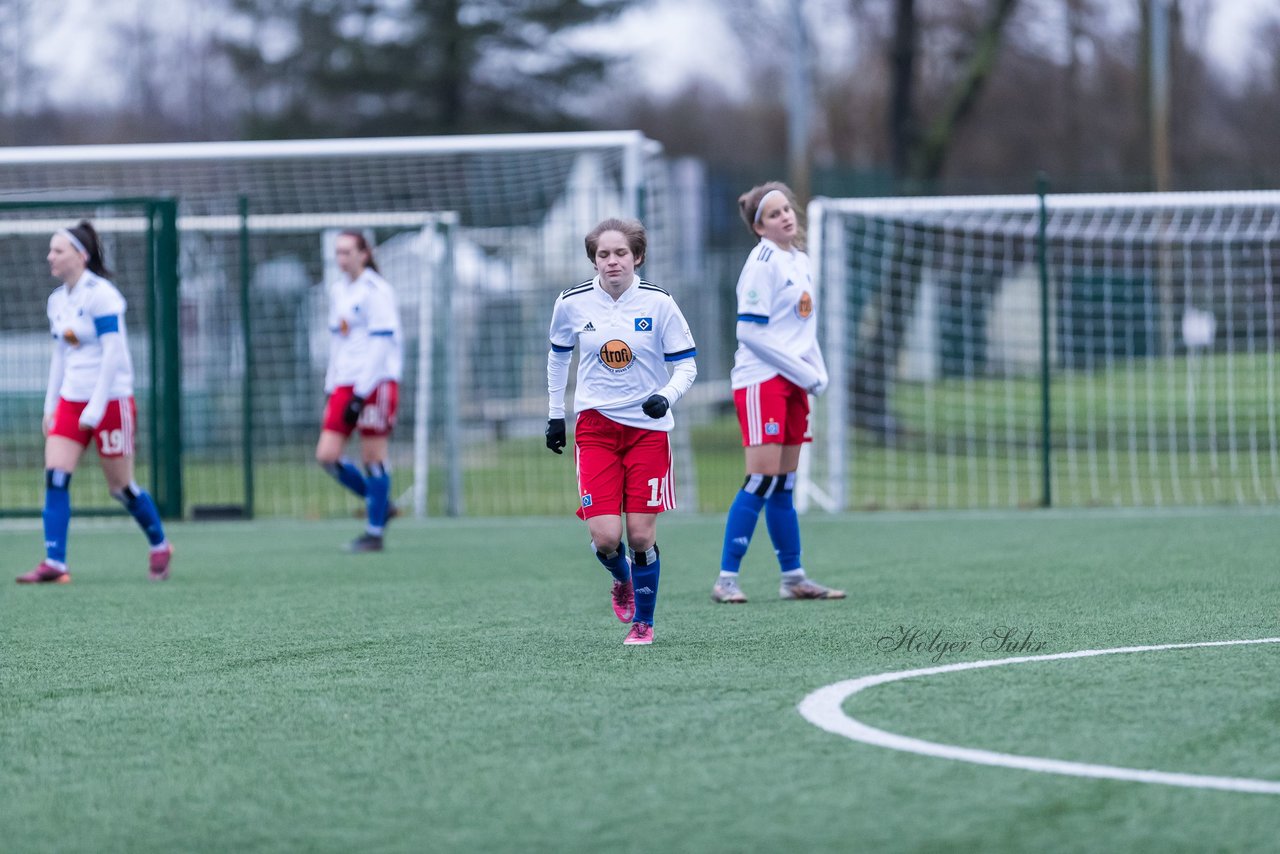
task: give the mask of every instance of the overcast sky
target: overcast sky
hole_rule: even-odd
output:
[[[740,60],[736,44],[715,10],[714,0],[653,0],[653,5],[626,14],[621,24],[622,40],[636,52],[637,76],[649,90],[659,95],[672,93],[695,75],[715,81],[734,94],[742,94],[733,71]],[[110,73],[103,73],[114,57],[104,59],[93,40],[113,22],[123,22],[139,14],[139,9],[155,10],[154,0],[57,0],[36,5],[34,32],[45,34],[32,42],[32,63],[56,75],[51,94],[60,103],[74,102],[78,93],[105,100],[117,98],[119,85]],[[1238,80],[1250,63],[1250,29],[1264,15],[1280,13],[1280,0],[1216,0],[1206,42],[1214,59]],[[166,19],[178,34],[212,25],[213,17],[199,0],[168,0]],[[83,26],[85,20],[95,20],[93,29]]]

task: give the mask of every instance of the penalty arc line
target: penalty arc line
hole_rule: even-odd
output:
[[[831,684],[818,689],[806,696],[798,706],[799,713],[811,723],[826,731],[868,744],[911,753],[985,765],[1072,776],[1250,793],[1280,794],[1280,781],[1165,772],[1010,754],[938,743],[896,734],[867,725],[845,713],[842,706],[847,699],[868,688],[887,683],[948,673],[1009,665],[1156,651],[1280,643],[1280,637],[1258,639],[1136,646],[956,663],[927,668],[878,674]]]

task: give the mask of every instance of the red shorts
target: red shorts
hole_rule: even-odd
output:
[[[676,507],[669,438],[666,432],[621,425],[592,409],[578,414],[574,435],[580,506],[576,514],[583,519],[604,515],[620,515],[624,512],[657,513]]]
[[[343,420],[343,412],[353,396],[353,386],[338,386],[329,396],[323,416],[323,429],[339,433],[348,437],[357,429],[361,436],[378,437],[389,436],[394,428],[398,402],[398,383],[393,380],[387,380],[378,385],[368,399],[354,428]]]
[[[734,399],[743,438],[743,446],[755,446],[767,444],[797,445],[811,442],[809,397],[806,390],[779,375],[761,383],[734,390]]]
[[[115,457],[132,456],[134,452],[134,437],[136,426],[136,401],[131,397],[112,400],[108,402],[102,419],[94,431],[84,430],[78,425],[80,417],[88,402],[68,401],[60,397],[53,415],[53,423],[49,433],[76,441],[83,447],[87,447],[91,439],[95,441],[99,457]]]

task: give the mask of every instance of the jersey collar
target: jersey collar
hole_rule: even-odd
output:
[[[64,283],[63,286],[68,294],[74,291],[76,287],[86,284],[92,279],[92,273],[86,268],[82,273],[82,274],[74,283],[68,284]]]
[[[759,242],[771,248],[780,253],[791,255],[794,255],[797,250],[793,242],[791,249],[787,250],[782,249],[780,246],[770,239],[765,237],[761,237]]]
[[[638,275],[633,274],[632,282],[628,285],[618,297],[616,301],[620,302],[626,299],[635,292],[641,280]],[[614,301],[612,294],[603,287],[600,275],[593,278],[593,284],[597,291],[612,302]]]

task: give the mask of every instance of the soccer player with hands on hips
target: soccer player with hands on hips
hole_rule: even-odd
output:
[[[710,595],[718,603],[744,603],[748,600],[738,584],[738,574],[762,509],[782,573],[780,595],[784,599],[843,599],[846,593],[824,586],[808,578],[802,568],[800,530],[792,496],[802,445],[811,441],[809,394],[820,395],[828,384],[828,374],[817,340],[817,309],[808,256],[803,250],[803,235],[793,194],[784,183],[770,182],[753,188],[739,198],[739,209],[748,228],[759,240],[743,267],[737,286],[737,348],[730,378],[745,450],[746,479],[728,511],[719,576]]]
[[[671,410],[696,378],[695,345],[686,321],[670,293],[635,274],[646,258],[647,235],[639,221],[609,218],[597,225],[585,238],[586,254],[598,273],[593,279],[562,291],[553,307],[547,368],[549,407],[546,445],[558,455],[566,445],[565,395],[572,352],[578,347],[579,361],[574,399],[576,418],[574,437],[579,498],[578,516],[586,521],[594,554],[612,576],[612,607],[619,621],[632,623],[624,645],[651,644],[660,570],[656,531],[657,514],[676,506],[669,433],[675,425]],[[622,542],[624,512],[627,546]]]
[[[172,552],[153,498],[133,480],[134,441],[137,411],[133,393],[133,372],[125,328],[126,301],[111,281],[97,232],[89,221],[82,220],[77,225],[57,231],[51,238],[47,258],[51,274],[63,283],[47,298],[47,314],[54,343],[43,415],[46,490],[43,517],[46,558],[31,571],[17,577],[18,583],[66,583],[72,580],[66,564],[70,517],[70,481],[85,448],[94,441],[110,494],[132,514],[150,542],[149,577],[157,581],[168,579]]]
[[[343,486],[366,501],[367,519],[366,531],[347,546],[350,552],[363,553],[382,551],[386,522],[398,512],[391,500],[391,476],[388,461],[389,437],[394,427],[398,401],[398,384],[402,368],[401,330],[395,294],[389,283],[380,275],[370,245],[361,232],[350,230],[341,232],[335,240],[335,260],[343,276],[330,285],[328,322],[330,349],[324,388],[328,396],[315,456],[319,464]],[[343,454],[348,438],[359,431],[363,471]]]

